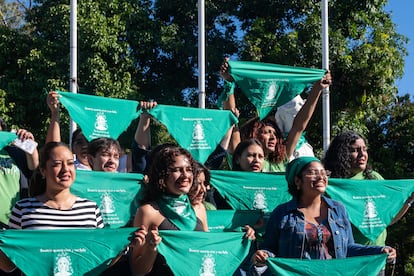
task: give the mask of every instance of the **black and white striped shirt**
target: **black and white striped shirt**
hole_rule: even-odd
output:
[[[103,228],[104,226],[100,210],[95,202],[87,199],[77,197],[76,200],[71,209],[67,210],[60,210],[52,208],[41,202],[37,198],[33,197],[20,200],[15,205],[12,211],[9,221],[9,227],[16,229],[34,229],[38,230],[53,229],[80,228]]]

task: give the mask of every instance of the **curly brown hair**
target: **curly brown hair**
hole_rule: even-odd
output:
[[[276,163],[284,162],[286,158],[286,145],[284,137],[282,132],[277,125],[276,122],[268,117],[262,120],[258,116],[249,120],[240,128],[241,140],[244,141],[253,138],[257,139],[262,142],[260,138],[262,133],[262,129],[267,126],[272,127],[275,131],[276,140],[275,151],[270,153],[265,157],[268,161]]]
[[[352,162],[350,148],[354,144],[356,140],[361,139],[368,145],[366,139],[360,134],[354,131],[345,131],[336,136],[332,141],[329,146],[323,158],[322,162],[326,170],[331,171],[331,177],[338,178],[350,178],[353,176],[352,167]],[[372,168],[367,163],[367,166],[363,173],[366,179],[373,179],[376,178],[372,176]]]
[[[165,191],[161,188],[160,182],[166,182],[168,175],[167,169],[174,163],[177,156],[183,155],[187,157],[194,172],[195,165],[195,161],[190,152],[183,148],[176,146],[170,146],[162,149],[158,152],[155,155],[150,166],[148,174],[148,183],[144,186],[142,204],[152,202],[158,200]]]

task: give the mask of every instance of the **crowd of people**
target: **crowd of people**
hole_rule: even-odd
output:
[[[273,257],[308,259],[329,259],[386,253],[391,263],[396,257],[396,249],[385,245],[386,231],[374,242],[369,243],[352,225],[343,204],[325,196],[329,175],[336,178],[363,179],[384,179],[369,167],[366,141],[360,134],[350,131],[342,133],[333,139],[322,160],[311,155],[303,156],[298,151],[298,144],[312,116],[322,90],[329,87],[332,81],[332,75],[328,72],[314,84],[308,98],[294,118],[291,128],[286,134],[281,131],[275,118],[268,117],[262,120],[253,118],[240,128],[232,126],[217,147],[204,164],[197,162],[188,150],[174,144],[152,146],[150,129],[151,117],[147,111],[158,106],[156,101],[140,102],[140,106],[143,110],[132,143],[127,172],[144,174],[143,196],[132,223],[136,230],[127,255],[107,271],[105,275],[114,275],[122,270],[122,275],[174,275],[164,258],[156,249],[162,240],[158,230],[209,231],[206,210],[221,209],[225,204],[210,183],[210,169],[220,169],[224,160],[230,160],[229,167],[235,171],[266,173],[284,173],[292,200],[275,207],[268,221],[263,239],[255,242],[250,254],[238,273],[266,275],[271,272],[266,267],[266,258]],[[59,94],[53,91],[48,94],[47,104],[51,112],[50,123],[44,146],[30,154],[12,145],[1,150],[2,171],[1,182],[1,224],[3,229],[42,229],[103,228],[102,214],[96,202],[72,194],[70,188],[76,178],[76,170],[88,170],[112,173],[118,172],[122,150],[118,141],[111,138],[96,138],[89,142],[79,128],[73,133],[71,148],[62,142],[60,131]],[[0,249],[0,269],[10,276],[19,269]],[[256,240],[255,225],[244,225],[245,239]],[[238,115],[234,94],[224,102],[224,107]],[[233,81],[226,58],[221,68],[221,74],[226,81]],[[31,132],[21,129],[16,133],[21,140],[35,140]],[[392,223],[401,218],[412,204],[413,193]],[[8,130],[1,121],[1,130]],[[12,193],[20,195],[21,199],[13,197]],[[10,171],[6,172],[9,168],[2,164],[10,164]]]

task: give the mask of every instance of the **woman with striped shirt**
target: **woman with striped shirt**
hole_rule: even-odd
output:
[[[102,228],[104,226],[100,211],[96,203],[90,200],[78,197],[70,192],[70,188],[76,177],[76,172],[72,153],[66,144],[59,142],[50,142],[45,145],[40,154],[40,159],[39,170],[41,174],[41,178],[35,179],[31,184],[31,198],[24,199],[17,202],[12,211],[9,222],[10,228],[19,229],[54,229],[77,228]],[[15,265],[0,251],[0,268],[5,271],[11,271],[15,269]]]

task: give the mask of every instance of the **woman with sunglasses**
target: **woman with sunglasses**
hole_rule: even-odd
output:
[[[388,253],[388,261],[394,260],[396,256],[396,250],[387,246],[365,246],[354,242],[350,221],[344,206],[340,203],[324,196],[328,183],[328,173],[318,159],[314,157],[300,157],[289,163],[286,172],[286,179],[288,183],[288,191],[294,197],[290,201],[280,205],[272,212],[265,234],[261,249],[257,251],[253,257],[253,263],[257,266],[263,266],[267,258],[273,256],[285,258],[314,259],[322,259],[343,258],[353,256],[370,255],[384,253]]]

